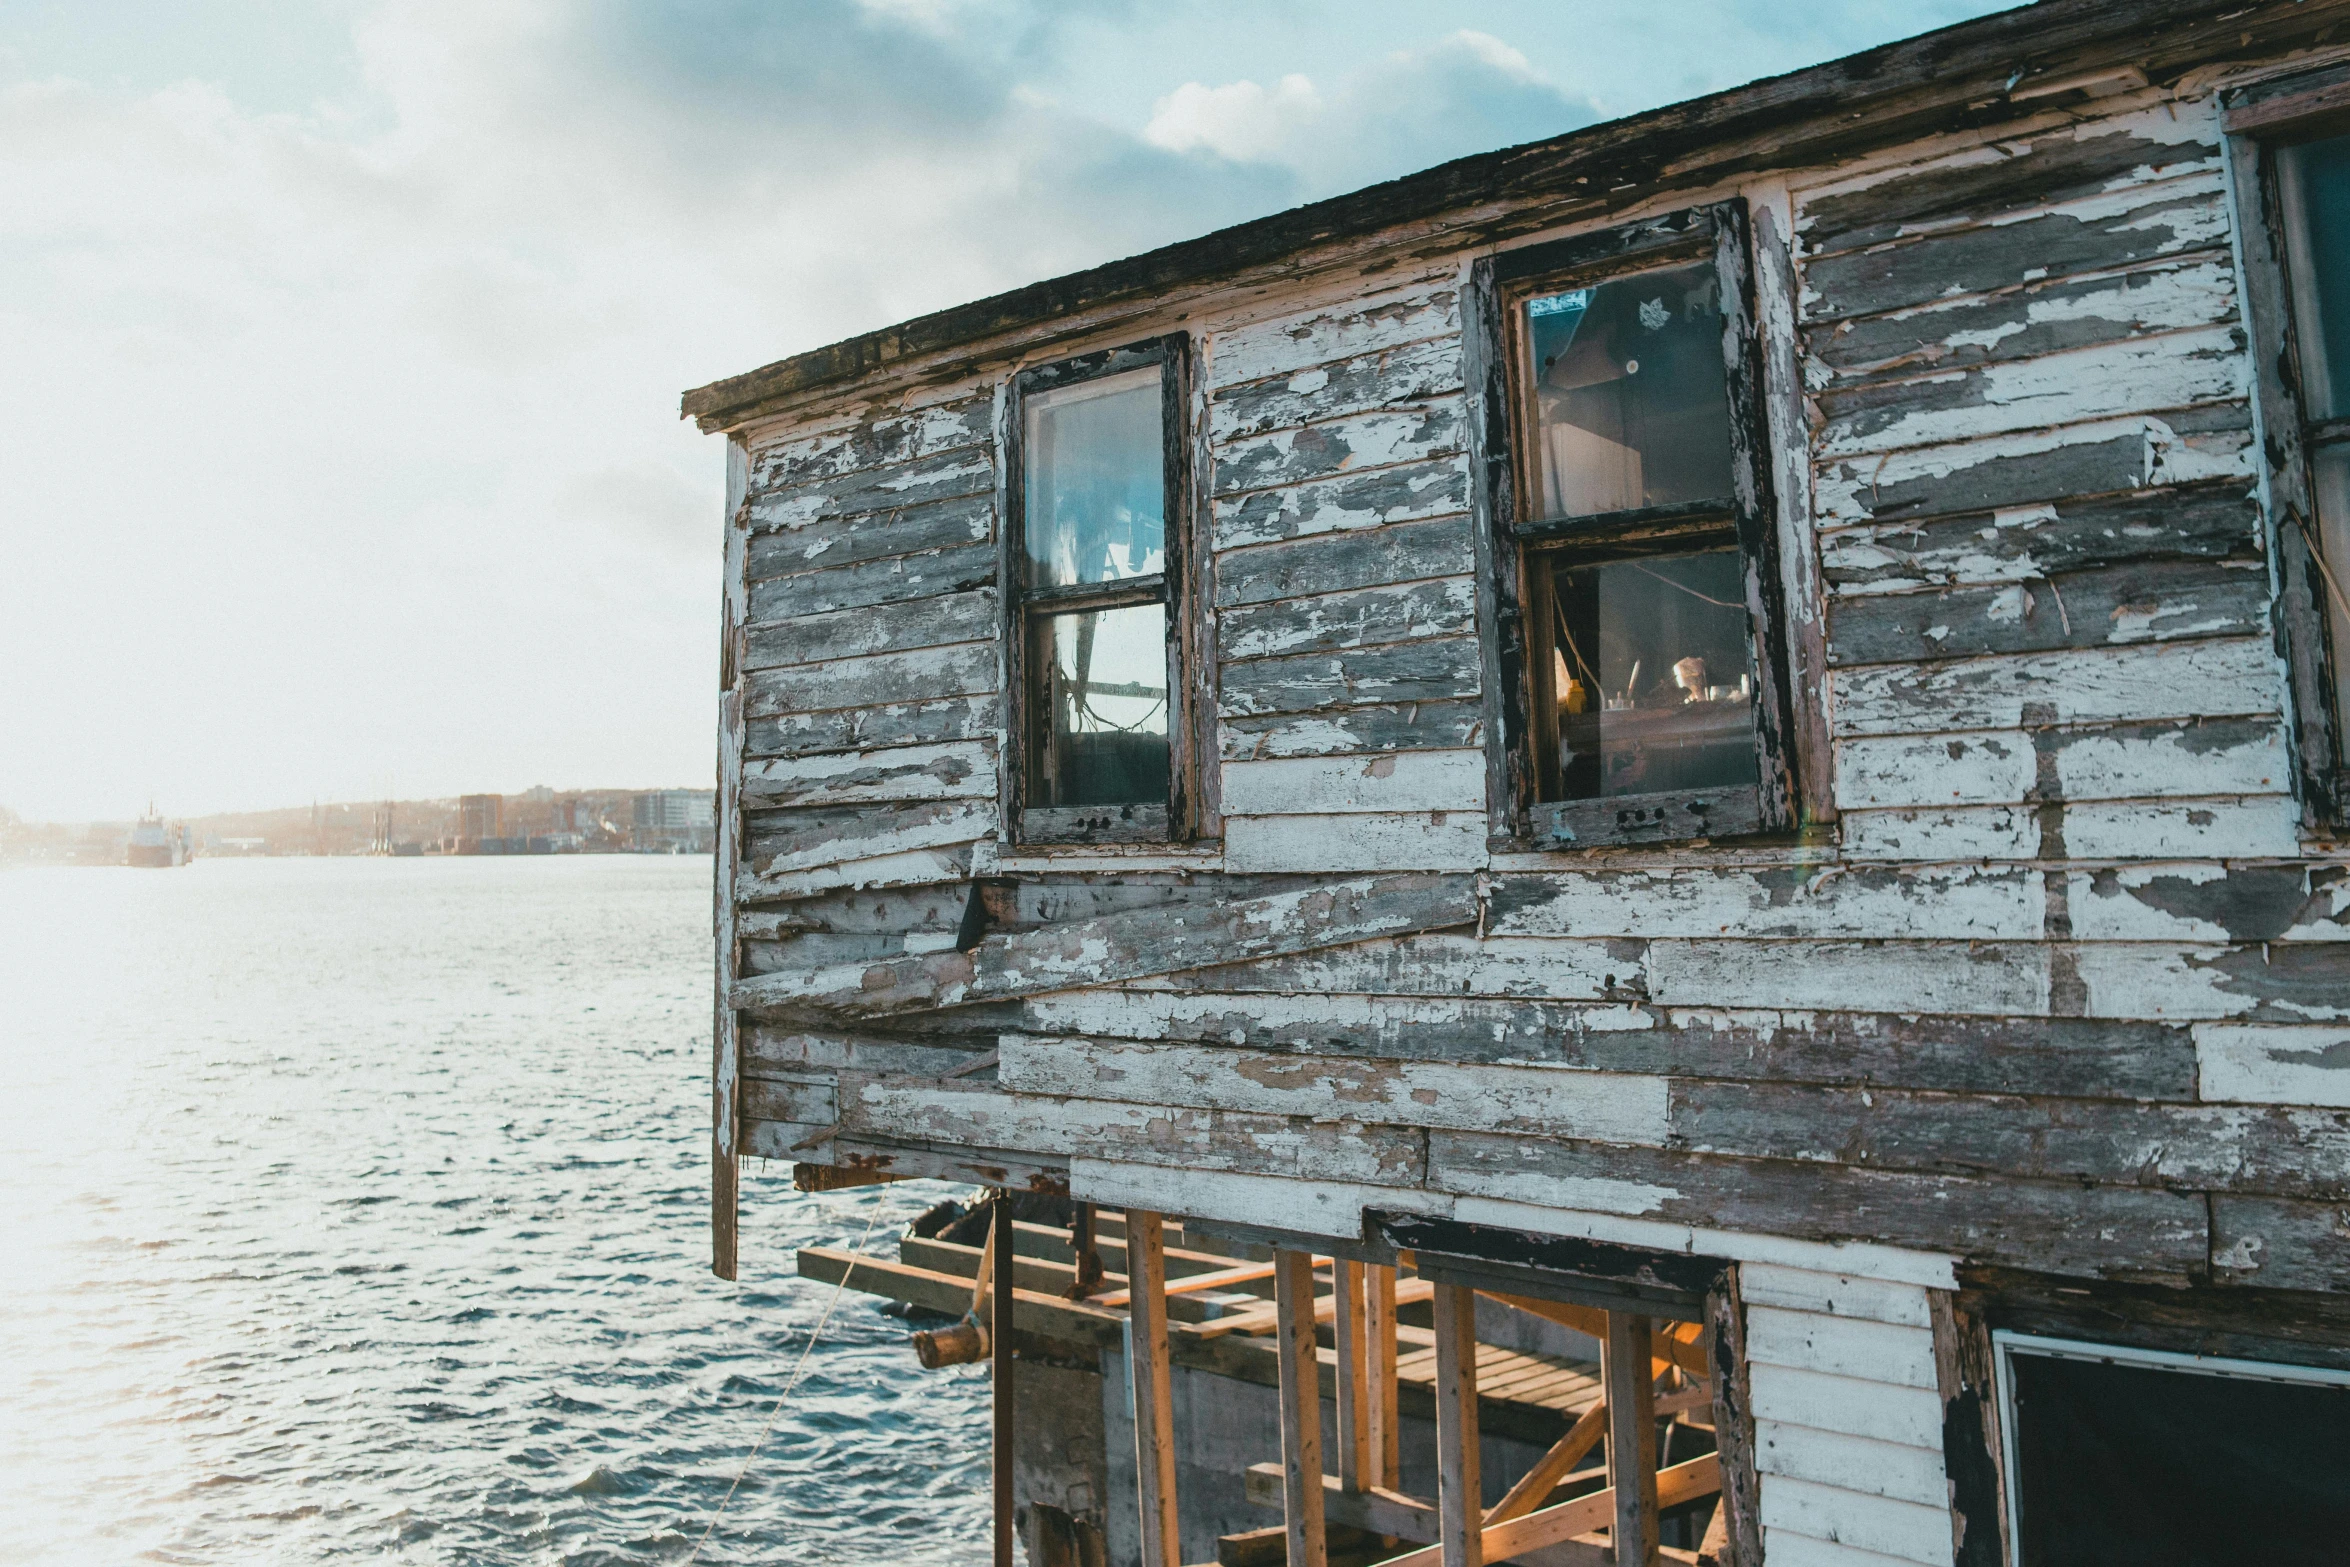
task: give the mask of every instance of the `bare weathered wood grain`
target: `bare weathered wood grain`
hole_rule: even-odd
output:
[[[997,595],[989,588],[900,603],[836,610],[747,628],[745,667],[753,670],[822,664],[859,657],[949,645],[995,641],[1001,610]]]
[[[1245,957],[1292,954],[1399,933],[1472,923],[1476,916],[1475,888],[1471,878],[1410,874],[1338,881],[1252,899],[1115,914],[1032,933],[988,937],[971,950],[806,977],[766,976],[737,986],[737,1005],[748,1008],[798,1008],[855,1015],[873,1015],[1018,996],[1164,974]]]
[[[2169,562],[2131,565],[1998,586],[1948,588],[1937,592],[1839,597],[1829,604],[1828,657],[1836,664],[1916,662],[1974,656],[2257,634],[2266,629],[2270,594],[2265,564],[2255,559],[2235,563]]]
[[[1967,513],[2040,508],[2071,500],[2178,486],[2233,482],[2239,495],[2249,495],[2254,481],[2250,408],[2246,402],[2229,401],[2144,415],[2102,418],[2019,432],[2004,432],[1915,449],[1857,454],[1819,464],[1815,501],[1822,526],[1919,520]]]
[[[1822,1241],[1868,1241],[2075,1275],[2181,1283],[2204,1274],[2207,1227],[2202,1196],[2130,1187],[2100,1187],[1745,1159],[1437,1130],[1429,1138],[1429,1184],[1437,1190]]]
[[[2283,692],[2265,639],[2209,639],[2165,645],[1990,656],[1928,666],[1869,666],[1835,672],[1832,723],[1838,737],[1872,734],[1930,733],[1964,729],[2013,729],[2026,722],[2076,724],[2269,714],[2279,711]]]
[[[2215,560],[2256,555],[2260,546],[2260,521],[2254,497],[2240,479],[2175,490],[2056,500],[2001,511],[1965,513],[1933,521],[1870,526],[1830,533],[1821,544],[1825,576],[1842,595],[1970,584],[2026,583],[2059,575],[2154,560]]]
[[[2221,158],[2215,124],[2171,112],[2168,105],[2132,113],[2076,120],[1969,147],[1920,164],[1896,164],[1808,192],[1803,199],[1799,231],[1808,256],[1886,244],[1917,232],[1983,222],[2052,202],[2096,196],[2119,186],[2218,173]]]
[[[2112,274],[2029,285],[2011,292],[1929,304],[1885,315],[1843,321],[1809,335],[1805,344],[1812,361],[1842,382],[1914,373],[1923,369],[2021,360],[2150,334],[2233,321],[2237,315],[2233,272],[2222,257],[2207,256]]]
[[[747,763],[742,770],[742,799],[765,806],[893,802],[994,796],[998,784],[992,744],[966,741],[809,757],[764,759]]]
[[[1480,671],[1477,640],[1470,636],[1446,636],[1334,653],[1313,653],[1229,662],[1221,669],[1220,714],[1226,718],[1281,713],[1308,713],[1343,707],[1458,701],[1478,695]]]
[[[1445,750],[1475,747],[1482,741],[1485,722],[1483,704],[1472,699],[1345,707],[1308,714],[1232,715],[1219,720],[1218,746],[1225,761],[1251,761],[1295,757],[1348,756],[1416,750]]]
[[[1890,1085],[1963,1091],[2190,1100],[2196,1095],[2197,1048],[2186,1024],[2125,1020],[1674,1008],[1632,1003],[1315,993],[1287,996],[1154,991],[1041,997],[1024,1005],[1024,1025],[1039,1032],[1196,1041],[1342,1057],[1543,1063],[1597,1070],[1719,1078]]]
[[[1807,313],[1814,321],[1873,314],[1914,306],[1954,293],[1983,293],[2050,277],[2226,248],[2227,226],[2223,179],[2214,166],[2175,178],[2087,195],[1997,224],[1960,228],[1872,248],[1813,258],[1806,263]]]
[[[883,512],[812,522],[785,529],[756,532],[749,541],[750,569],[754,581],[988,542],[993,537],[994,501],[990,494],[975,494],[916,504]]]
[[[912,697],[931,704],[943,698],[987,693],[998,689],[1001,655],[995,642],[984,641],[843,659],[815,666],[803,665],[753,672],[747,683],[749,717],[770,718],[829,710],[882,708],[906,704]]]
[[[972,543],[767,579],[752,584],[749,597],[749,617],[756,622],[776,622],[803,616],[930,598],[993,585],[997,572],[997,551],[991,543]]]
[[[1442,336],[1321,364],[1287,375],[1215,387],[1210,408],[1210,434],[1219,444],[1328,419],[1333,416],[1426,402],[1460,389],[1461,353],[1458,336]]]
[[[1213,543],[1220,550],[1368,529],[1459,514],[1469,506],[1469,475],[1464,459],[1449,454],[1434,460],[1339,474],[1334,477],[1218,499],[1213,506]]]
[[[1227,659],[1252,659],[1316,652],[1335,652],[1427,638],[1475,636],[1475,584],[1463,576],[1228,608],[1219,617],[1220,654]]]
[[[1460,451],[1462,437],[1459,399],[1439,399],[1423,404],[1344,417],[1326,423],[1233,440],[1218,450],[1214,493],[1220,497],[1325,479],[1339,474],[1412,463]]]
[[[1002,703],[991,691],[975,695],[808,712],[777,712],[745,721],[745,753],[756,758],[797,757],[975,740],[994,736],[1000,728]],[[980,681],[986,664],[957,663],[963,679]]]
[[[1314,535],[1298,540],[1219,553],[1216,564],[1216,603],[1226,607],[1302,598],[1427,579],[1464,576],[1473,570],[1474,553],[1466,515]]]

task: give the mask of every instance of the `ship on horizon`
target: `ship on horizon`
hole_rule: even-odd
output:
[[[192,857],[189,829],[184,824],[164,822],[152,804],[129,835],[124,864],[133,867],[164,868],[185,865]]]

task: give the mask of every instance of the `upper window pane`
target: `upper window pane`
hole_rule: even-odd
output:
[[[1164,571],[1164,461],[1161,371],[1153,367],[1031,393],[1023,401],[1024,533],[1031,587],[1043,588],[1105,583]]]
[[[2309,417],[2327,420],[2350,412],[2350,135],[2280,149],[2278,168],[2288,218],[2289,268],[2294,286],[2298,347]]]
[[[1618,278],[1595,286],[1538,296],[1523,305],[1532,384],[1542,520],[1730,497],[1733,489],[1722,313],[1717,273],[1710,261]]]

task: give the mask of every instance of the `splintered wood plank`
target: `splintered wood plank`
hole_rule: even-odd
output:
[[[1817,464],[1814,503],[1819,527],[1923,521],[1931,518],[2048,506],[2100,496],[2206,484],[2235,483],[2243,495],[2256,483],[2249,404],[2235,400],[2148,414],[2062,423],[2049,428],[1964,438],[1945,445],[1863,454]]]
[[[1838,385],[1896,377],[1944,367],[2011,361],[2120,341],[2138,336],[2237,320],[2233,269],[2221,258],[2208,256],[2193,260],[2164,262],[2122,273],[2041,283],[1989,296],[1968,296],[1877,316],[1840,322],[1833,330],[1806,333],[1805,347],[1813,366],[1833,372]]]
[[[2217,167],[2203,167],[2177,178],[2076,197],[2003,222],[1924,235],[1885,246],[1810,259],[1804,266],[1806,320],[1816,322],[1914,307],[1945,295],[1986,293],[2047,278],[2122,267],[2203,252],[2225,253],[2229,235],[2224,180]]]
[[[1483,703],[1472,699],[1337,708],[1315,713],[1223,717],[1217,729],[1221,757],[1228,762],[1307,757],[1348,756],[1469,748],[1481,744],[1485,722]]]
[[[766,443],[754,453],[755,484],[762,490],[778,490],[836,479],[863,470],[890,467],[962,447],[987,445],[992,433],[993,392],[983,393],[873,417],[852,427]]]
[[[902,603],[992,586],[997,575],[998,551],[992,543],[975,543],[763,580],[752,585],[748,609],[753,622],[768,623],[844,610]]]
[[[2249,391],[2239,333],[2233,327],[2211,327],[2107,344],[2025,361],[1957,368],[1890,385],[1874,383],[1815,395],[1826,421],[1814,438],[1819,457],[1831,459],[2044,428],[2051,425],[2242,400]]]
[[[1475,634],[1475,593],[1472,579],[1464,576],[1238,606],[1218,616],[1218,638],[1222,658],[1251,659],[1312,652],[1327,652],[1444,636]]]
[[[1754,1231],[1822,1241],[1871,1241],[2010,1266],[2098,1277],[2185,1281],[2204,1269],[2208,1227],[2202,1195],[2152,1189],[1777,1161],[1441,1130],[1429,1133],[1429,1185],[1436,1190],[1621,1214],[1696,1227]]]
[[[1890,163],[1802,191],[1798,229],[1807,257],[1879,245],[1914,234],[1989,222],[2051,203],[2220,170],[2218,125],[2208,116],[2176,113],[2169,104],[2041,126],[1919,160]]]
[[[741,772],[741,796],[746,805],[770,806],[878,803],[992,796],[998,787],[994,746],[985,741],[964,741],[795,758],[762,759],[748,763]]]
[[[1218,552],[1288,540],[1360,531],[1464,514],[1470,505],[1470,475],[1465,459],[1455,453],[1436,458],[1217,499],[1212,508],[1213,545]]]
[[[1710,1078],[1858,1083],[1877,1082],[1906,1087],[2189,1100],[2195,1098],[2195,1043],[2186,1025],[2139,1020],[1806,1011],[1768,1007],[1753,1012],[1700,1005],[1659,1006],[1638,997],[1611,1001],[1345,993],[1283,994],[1231,993],[1207,985],[1200,991],[1121,991],[1034,998],[1022,1004],[1023,1028],[1042,1034],[1217,1043],[1318,1056],[1535,1064]]]
[[[2266,565],[2253,559],[2225,563],[2161,562],[2069,573],[2032,582],[1831,599],[1828,615],[1828,659],[1839,665],[1948,659],[1987,653],[2013,653],[2251,635],[2267,627],[2269,591]]]
[[[2279,711],[2282,696],[2267,639],[2235,638],[2141,647],[1990,656],[1934,666],[1873,666],[1834,672],[1832,716],[1836,735],[1944,732],[1958,728],[2011,729],[2027,722],[2070,724],[2266,714]]]
[[[1458,295],[1448,276],[1387,297],[1318,307],[1296,314],[1224,329],[1211,335],[1207,370],[1211,385],[1219,390],[1269,378],[1308,372],[1331,363],[1386,352],[1425,340],[1457,338],[1459,330]]]
[[[1456,333],[1334,360],[1285,376],[1269,377],[1238,385],[1221,384],[1213,389],[1210,407],[1210,438],[1219,444],[1346,415],[1424,402],[1462,388],[1462,346]]]
[[[1213,492],[1220,497],[1253,490],[1290,486],[1352,472],[1421,461],[1461,450],[1463,432],[1461,401],[1456,397],[1411,407],[1380,410],[1295,429],[1286,429],[1218,445]]]
[[[752,581],[989,542],[994,536],[994,502],[992,494],[970,494],[925,502],[870,515],[838,518],[752,534],[749,543],[749,569]]]
[[[999,636],[1000,606],[993,589],[982,589],[893,604],[842,609],[749,627],[746,633],[745,668],[754,669],[829,664],[837,660],[971,642],[991,642]]]
[[[1284,1509],[1288,1562],[1294,1567],[1326,1567],[1318,1360],[1315,1329],[1313,1259],[1307,1252],[1277,1251],[1276,1258],[1277,1343],[1279,1360]]]
[[[1475,881],[1467,876],[1405,874],[1341,880],[1256,898],[1140,910],[1028,933],[988,937],[970,952],[948,952],[808,976],[763,976],[737,985],[743,1007],[801,1007],[820,1012],[877,1015],[1101,985],[1244,958],[1292,954],[1426,929],[1472,924],[1477,916]]]
[[[2283,793],[2291,787],[2291,772],[2282,723],[2272,718],[2219,718],[2064,730],[1982,731],[1956,735],[1862,737],[1838,745],[1838,804],[1849,809],[2121,800]]]
[[[1216,556],[1216,604],[1227,608],[1470,574],[1475,569],[1471,523],[1465,514],[1322,535],[1250,549],[1226,550]]]
[[[1438,1284],[1434,1292],[1439,1542],[1443,1567],[1481,1567],[1484,1562],[1480,1433],[1477,1404],[1480,1370],[1475,1332],[1475,1296],[1468,1287]]]
[[[1228,718],[1280,713],[1312,713],[1346,707],[1459,701],[1477,696],[1480,689],[1480,658],[1475,637],[1443,636],[1346,651],[1305,653],[1231,662],[1220,669],[1219,715]]]
[[[2243,480],[2232,479],[2178,489],[2045,501],[2000,511],[1972,511],[1930,520],[1860,526],[1828,534],[1821,542],[1824,575],[1844,602],[1862,593],[1901,592],[1922,588],[2031,583],[2062,574],[2161,560],[2215,560],[2256,555],[2260,547],[2260,520],[2254,497]]]

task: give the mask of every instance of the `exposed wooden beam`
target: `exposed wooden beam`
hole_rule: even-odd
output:
[[[1343,1489],[1355,1493],[1376,1482],[1371,1478],[1369,1361],[1364,1304],[1365,1265],[1343,1258],[1333,1261],[1333,1278],[1336,1301],[1335,1330],[1337,1370],[1338,1472]]]
[[[1482,1567],[1484,1557],[1478,1412],[1474,1290],[1464,1286],[1442,1285],[1434,1287],[1437,1383],[1439,1545],[1443,1567]]]
[[[1181,1567],[1176,1500],[1163,1229],[1159,1213],[1129,1209],[1127,1229],[1127,1258],[1132,1284],[1130,1348],[1129,1353],[1133,1397],[1141,1567]]]
[[[1609,1312],[1603,1348],[1603,1380],[1609,1417],[1607,1442],[1608,1472],[1613,1499],[1612,1543],[1617,1567],[1656,1567],[1658,1538],[1653,1343],[1650,1318],[1626,1312]]]
[[[1369,1484],[1392,1489],[1400,1485],[1400,1430],[1398,1422],[1397,1331],[1397,1275],[1395,1267],[1374,1265],[1367,1270],[1365,1297],[1365,1332],[1370,1390],[1367,1412],[1371,1458]]]
[[[1700,1378],[1710,1376],[1711,1367],[1702,1341],[1702,1324],[1675,1322],[1651,1329],[1655,1372],[1660,1375],[1671,1365]],[[1509,1307],[1605,1340],[1607,1313],[1599,1308],[1506,1293],[1483,1291],[1489,1297]]]
[[[1486,1533],[1485,1544],[1495,1560],[1504,1561],[1613,1527],[1616,1499],[1611,1487],[1497,1525]],[[1659,1504],[1668,1508],[1713,1494],[1721,1487],[1717,1455],[1707,1454],[1653,1475]],[[1443,1567],[1440,1544],[1388,1559],[1379,1567]],[[1672,1560],[1690,1561],[1690,1553],[1670,1552]]]
[[[1313,1258],[1304,1252],[1280,1251],[1275,1257],[1285,1526],[1287,1531],[1289,1567],[1326,1567],[1319,1373],[1315,1328]]]
[[[1485,1528],[1534,1511],[1555,1487],[1597,1446],[1606,1429],[1608,1407],[1604,1401],[1592,1405],[1557,1443],[1553,1445],[1501,1500],[1483,1514]]]
[[[1014,1335],[1015,1269],[1008,1265],[994,1269],[994,1305],[990,1321],[993,1352],[993,1551],[995,1567],[1014,1567]],[[1008,1192],[998,1196],[991,1221],[991,1244],[996,1255],[1009,1260],[1014,1254],[1011,1205]]]

